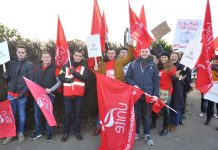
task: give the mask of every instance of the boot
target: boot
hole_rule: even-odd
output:
[[[176,132],[176,126],[174,124],[170,130],[172,132]]]
[[[168,127],[168,130],[172,130],[171,129],[173,125],[171,123]]]
[[[160,132],[160,136],[166,136],[168,133],[168,129],[166,129],[168,128],[164,129]]]
[[[68,133],[64,133],[61,139],[62,142],[66,142],[68,140],[69,136],[69,134]]]

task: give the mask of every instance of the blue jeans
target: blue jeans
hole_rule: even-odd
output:
[[[176,113],[170,110],[170,124],[175,125],[173,126],[178,126],[180,121],[181,115],[181,109],[177,109],[179,110],[175,110],[178,112]]]
[[[42,116],[42,112],[37,103],[36,104],[36,100],[34,103],[35,117],[35,134],[37,135],[41,134],[42,124],[41,120]],[[53,127],[51,127],[49,126],[47,120],[46,122],[46,129],[47,135],[52,135]],[[49,95],[51,101],[53,106],[54,106],[55,97],[51,95]]]
[[[14,118],[16,118],[17,112],[17,108],[18,110],[19,124],[18,133],[24,133],[25,125],[26,116],[25,111],[26,107],[27,97],[22,98],[18,98],[11,100],[10,99],[14,98],[13,96],[9,95],[8,94],[7,99],[11,101],[11,104],[14,115]]]
[[[82,104],[82,101],[83,97],[78,97],[74,98],[70,97],[64,97],[64,102],[63,100],[64,104],[64,132],[65,134],[69,134],[72,120],[72,112],[73,114],[74,127],[73,129],[75,133],[79,133],[80,131],[80,112]]]
[[[140,98],[135,104],[134,106],[136,119],[136,133],[139,134],[140,132],[140,124],[142,119],[143,129],[143,133],[146,134],[150,135],[150,131],[151,117],[152,110],[151,109],[151,104],[147,103],[146,102],[144,98]]]

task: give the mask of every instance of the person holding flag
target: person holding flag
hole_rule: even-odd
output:
[[[42,63],[36,65],[35,70],[35,82],[42,87],[46,89],[45,90],[49,95],[49,97],[53,105],[54,105],[55,97],[53,92],[62,84],[57,76],[59,72],[59,71],[55,65],[51,63],[51,58],[52,60],[51,54],[48,52],[46,51],[42,53],[41,59]],[[42,112],[39,106],[35,100],[34,104],[35,118],[35,127],[34,134],[28,139],[33,140],[35,140],[40,137],[41,137],[42,124],[41,123]],[[47,122],[46,123],[46,141],[48,142],[52,141],[52,134],[53,128],[49,126]]]
[[[63,89],[64,101],[63,99],[64,107],[64,131],[63,135],[61,139],[62,142],[66,142],[69,137],[72,115],[72,110],[74,110],[73,119],[74,117],[74,133],[78,141],[79,140],[83,140],[82,136],[80,132],[80,113],[85,87],[85,82],[87,81],[88,77],[88,69],[82,60],[83,56],[83,55],[82,51],[76,50],[75,50],[73,54],[73,60],[71,61],[72,67],[69,63],[63,66],[60,72],[59,77],[61,81],[63,84]]]
[[[10,100],[14,116],[16,116],[18,110],[19,121],[18,126],[19,124],[18,131],[18,141],[21,142],[25,141],[25,137],[24,134],[26,117],[25,112],[26,105],[28,92],[28,89],[24,80],[23,77],[27,77],[28,79],[33,80],[34,78],[34,68],[33,64],[26,59],[27,54],[27,50],[25,46],[23,45],[18,45],[16,49],[17,58],[9,63],[8,67],[5,74],[4,75],[8,82],[8,92],[7,99]],[[13,138],[14,137],[7,137],[3,142],[3,144],[6,144],[10,143]]]
[[[133,50],[134,52],[133,46],[133,42],[131,39],[128,44],[129,46],[127,51],[127,56],[123,57],[119,57],[117,58],[116,54],[116,50],[114,49],[108,49],[106,52],[106,54],[102,61],[98,64],[100,65],[94,67],[94,70],[101,74],[105,75],[110,78],[116,79],[121,81],[125,81],[125,78],[123,68],[125,66],[133,59]],[[97,136],[100,132],[100,125],[99,120],[98,118],[95,130],[93,133],[93,136]]]
[[[138,88],[142,90],[153,97],[152,99],[155,101],[158,99],[159,93],[159,72],[157,68],[155,63],[154,63],[150,53],[150,49],[149,47],[147,48],[142,48],[140,52],[140,57],[135,60],[131,63],[129,67],[126,75],[126,79],[127,83]],[[155,144],[154,143],[151,137],[150,130],[151,118],[151,114],[152,108],[150,103],[146,103],[146,101],[145,96],[141,96],[134,106],[135,110],[136,122],[136,133],[135,140],[139,139],[140,137],[140,126],[141,120],[142,118],[144,139],[146,141],[147,145],[151,146]]]

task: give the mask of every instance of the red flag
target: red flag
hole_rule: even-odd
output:
[[[11,137],[16,136],[16,128],[13,112],[11,106],[10,101],[7,100],[5,101],[0,102],[0,138]]]
[[[152,111],[156,113],[160,113],[159,112],[162,108],[166,106],[165,103],[163,103],[158,97],[158,100],[156,101],[152,100],[153,98],[154,97],[148,94],[145,94],[145,97],[146,103],[152,103]]]
[[[140,20],[143,24],[144,27],[147,31],[147,24],[145,14],[144,5],[142,5],[141,11],[139,17]]]
[[[99,7],[97,0],[94,0],[93,10],[92,25],[91,31],[91,35],[98,34],[100,33],[101,29],[101,15]]]
[[[142,22],[144,26],[146,31],[147,31],[147,24],[145,14],[144,5],[142,5],[141,11],[139,17],[140,21]],[[134,52],[134,58],[135,58],[139,57],[141,48],[139,41],[138,43],[137,41],[136,46]]]
[[[210,61],[212,57],[213,58],[215,54],[214,51],[213,47],[210,46],[212,45],[210,45],[213,40],[213,34],[212,21],[211,16],[210,5],[209,0],[207,2],[207,3],[205,15],[203,28],[202,35],[202,41],[201,41],[204,45],[208,54],[208,57]]]
[[[100,34],[101,48],[102,53],[105,53],[105,42],[108,31],[106,22],[105,17],[104,11],[103,10],[103,14],[101,18],[101,30]]]
[[[67,63],[70,57],[70,53],[67,43],[64,32],[59,16],[58,19],[57,34],[56,44],[56,48],[55,59],[56,65],[59,69],[60,68]]]
[[[99,150],[124,150],[122,149],[130,150],[133,148],[135,133],[135,121],[134,102],[136,102],[143,93],[141,90],[129,85],[117,80],[109,78],[103,75],[96,73],[97,83],[98,99],[99,111],[100,115],[101,133],[101,139],[102,141]]]
[[[130,25],[130,29],[131,37],[135,40],[140,43],[141,48],[146,48],[150,46],[153,41],[153,40],[148,33],[143,23],[142,22],[133,11],[130,6],[130,3],[129,5],[129,15]]]
[[[102,48],[102,45],[103,41],[102,43],[101,29],[102,19],[99,7],[97,0],[94,0],[93,11],[92,24],[91,31],[91,35],[98,34],[100,34],[101,46]],[[95,65],[95,58],[88,58],[88,68],[92,70],[93,70],[93,69]],[[100,58],[99,56],[97,59],[97,62],[99,62]]]
[[[213,41],[213,34],[211,16],[210,11],[210,7],[209,0],[207,2],[207,3],[203,29],[202,36],[202,50],[200,55],[196,64],[196,67],[198,67],[197,71],[196,86],[197,89],[204,94],[212,87],[212,75],[210,66],[210,62],[209,62],[212,57],[214,57],[214,50],[211,46],[211,42]]]
[[[25,81],[27,86],[32,94],[36,102],[40,108],[44,115],[50,127],[51,126],[57,126],[57,124],[53,114],[53,106],[49,97],[44,88],[43,88],[37,84],[28,79],[24,77],[23,77]]]
[[[156,113],[159,113],[162,108],[166,106],[165,103],[164,103],[159,99],[153,103],[152,107],[152,111]]]

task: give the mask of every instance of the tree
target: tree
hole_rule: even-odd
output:
[[[7,40],[7,41],[14,40],[21,40],[22,39],[17,30],[16,29],[12,29],[12,30],[0,23],[0,42]]]
[[[163,47],[164,51],[166,51],[170,53],[172,53],[173,50],[172,45],[168,44],[165,40],[161,39],[158,39],[158,41],[153,43],[152,43],[151,47],[154,49],[158,48],[157,47],[157,43],[158,43]]]

